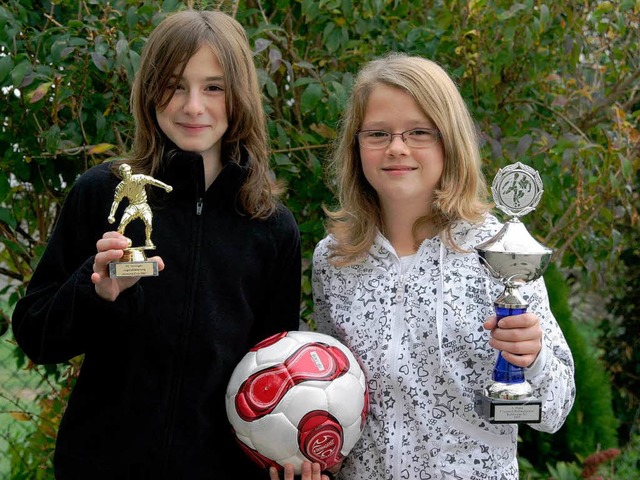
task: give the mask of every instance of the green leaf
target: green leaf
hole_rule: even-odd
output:
[[[634,173],[632,163],[630,159],[624,156],[620,155],[621,167],[622,172],[623,176],[627,181],[632,182]]]
[[[137,10],[134,6],[132,6],[127,9],[126,18],[127,26],[131,29],[138,25],[139,21],[139,18]]]
[[[302,86],[313,83],[317,83],[316,79],[312,77],[303,77],[296,79],[294,83],[293,84],[294,88]]]
[[[100,70],[104,72],[108,72],[109,68],[108,67],[108,62],[107,58],[103,55],[97,52],[91,52],[91,55],[92,61],[96,67]]]
[[[129,52],[129,56],[131,61],[131,65],[133,70],[132,75],[130,75],[131,80],[138,71],[140,66],[140,54],[134,50],[130,50]]]
[[[72,29],[80,29],[84,27],[84,25],[81,21],[74,19],[70,19],[67,24],[67,28]]]
[[[269,95],[274,99],[277,95],[277,87],[275,83],[271,78],[272,77],[268,77],[266,80],[266,88]]]
[[[32,73],[32,67],[31,63],[27,60],[23,60],[14,67],[11,72],[11,78],[14,86],[19,87],[23,82],[26,76]]]
[[[5,81],[9,76],[10,73],[13,68],[13,61],[11,56],[7,55],[2,55],[4,56],[0,56],[0,84],[5,86]]]
[[[318,83],[312,83],[307,86],[301,97],[301,107],[304,112],[310,112],[314,110],[319,104],[323,96],[322,86]]]
[[[61,132],[59,127],[56,125],[52,125],[47,131],[42,134],[43,139],[44,138],[47,151],[52,153],[56,151],[61,140],[60,136]]]
[[[281,166],[286,165],[290,165],[292,164],[291,160],[289,156],[285,154],[280,153],[274,155],[274,160],[276,164],[277,165]]]
[[[116,52],[118,56],[128,53],[129,49],[129,44],[126,38],[120,38],[116,44]]]
[[[4,202],[8,196],[11,190],[8,175],[4,171],[0,170],[0,202]]]

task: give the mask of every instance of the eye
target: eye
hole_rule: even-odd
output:
[[[210,91],[214,92],[219,91],[224,91],[223,87],[218,85],[210,85],[205,88],[206,91]]]
[[[431,129],[425,129],[417,128],[419,129],[414,129],[408,132],[407,131],[408,135],[413,136],[431,136],[435,134],[435,132]]]
[[[372,138],[377,138],[375,139],[383,138],[387,137],[389,135],[387,132],[383,131],[367,131],[365,132],[364,132],[367,137]]]

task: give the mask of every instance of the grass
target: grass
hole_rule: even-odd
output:
[[[10,333],[6,333],[0,340],[0,479],[8,479],[10,474],[10,457],[9,452],[11,444],[22,443],[31,432],[33,424],[25,417],[20,416],[20,412],[34,412],[37,408],[34,400],[34,393],[40,380],[38,376],[24,370],[19,370],[16,366],[13,354],[15,347]]]

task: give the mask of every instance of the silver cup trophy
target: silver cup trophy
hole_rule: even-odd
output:
[[[492,192],[496,207],[510,217],[499,232],[491,239],[475,247],[481,264],[494,280],[504,286],[503,292],[494,302],[494,307],[498,320],[507,316],[526,313],[528,305],[519,291],[520,287],[541,277],[550,262],[552,250],[542,245],[531,236],[519,218],[535,209],[543,193],[542,182],[537,171],[519,162],[499,170],[492,184]],[[491,423],[540,423],[542,406],[541,401],[532,395],[532,387],[525,378],[524,368],[513,365],[505,360],[500,351],[493,373],[493,381],[480,390],[475,392],[475,411]]]

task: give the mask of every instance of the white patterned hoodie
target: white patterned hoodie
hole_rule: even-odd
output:
[[[453,239],[469,253],[460,253],[447,248],[438,237],[424,241],[403,274],[400,260],[388,240],[379,233],[365,261],[354,265],[337,268],[328,263],[329,243],[336,241],[330,234],[317,244],[313,259],[314,320],[318,331],[329,334],[342,341],[358,356],[369,383],[370,409],[363,435],[344,462],[338,478],[348,480],[403,480],[412,479],[517,480],[519,475],[516,455],[518,426],[514,424],[490,424],[474,412],[474,392],[490,381],[498,352],[488,345],[489,334],[481,325],[493,312],[493,301],[504,289],[482,269],[473,247],[491,238],[503,226],[489,214],[482,226],[460,222],[453,230]],[[543,348],[533,365],[526,370],[526,378],[532,385],[535,396],[542,400],[542,422],[531,427],[551,434],[561,427],[573,404],[575,392],[573,359],[563,334],[551,312],[544,280],[539,279],[519,289],[529,304],[528,311],[538,314],[544,334]]]

